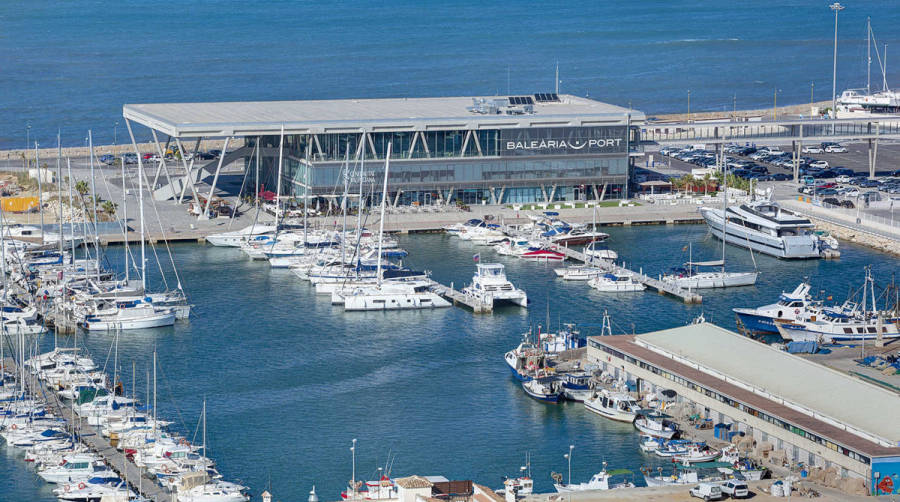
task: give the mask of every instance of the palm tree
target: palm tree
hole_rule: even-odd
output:
[[[709,171],[708,171],[704,174],[703,178],[704,188],[704,196],[706,196],[707,195],[708,187],[712,177]]]
[[[76,182],[74,186],[75,190],[79,193],[82,198],[89,192],[88,182],[81,180]]]
[[[108,200],[102,203],[101,207],[104,212],[111,216],[113,216],[117,210],[118,204]]]

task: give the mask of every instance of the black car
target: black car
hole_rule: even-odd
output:
[[[852,209],[856,208],[855,207],[854,203],[850,200],[843,200],[840,205],[845,208]]]
[[[840,200],[836,198],[832,197],[829,197],[822,200],[823,203],[835,206],[840,206],[841,204]]]
[[[218,157],[215,155],[209,152],[197,152],[197,154],[193,157],[199,160],[212,160]]]
[[[779,181],[787,181],[792,179],[793,178],[789,175],[784,173],[778,173],[771,175],[772,180]]]
[[[831,195],[835,195],[837,194],[837,190],[832,188],[822,188],[824,189],[819,189],[815,191],[815,194],[821,196]]]

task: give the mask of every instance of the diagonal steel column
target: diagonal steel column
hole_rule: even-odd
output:
[[[185,157],[183,146],[179,138],[175,137],[177,148],[178,146],[178,151],[181,157],[183,167],[185,171],[184,180],[178,200],[179,204],[183,200],[186,188],[190,186],[195,201],[199,202],[198,194],[194,185],[193,180],[191,175],[194,161],[194,157],[193,155],[189,166]],[[196,143],[198,147],[201,139],[198,138]]]
[[[226,154],[230,137],[226,137],[224,144],[214,176],[207,201],[202,215],[204,219],[208,219],[208,212],[217,182]]]

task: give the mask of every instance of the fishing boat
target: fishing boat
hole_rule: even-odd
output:
[[[690,444],[684,452],[673,455],[672,459],[677,462],[684,463],[696,463],[709,462],[715,460],[720,456],[721,452],[704,444]]]
[[[562,373],[559,378],[562,383],[562,394],[568,400],[578,402],[583,402],[591,397],[593,393],[592,376],[589,372],[582,371]]]
[[[635,483],[625,480],[618,482],[611,482],[611,478],[615,476],[633,475],[633,472],[627,469],[606,470],[607,463],[603,461],[603,470],[593,475],[589,482],[574,484],[554,483],[554,487],[558,493],[564,493],[585,491],[604,490],[627,488],[631,488],[635,487]]]
[[[728,244],[748,248],[754,251],[785,259],[797,259],[820,258],[830,246],[814,232],[815,225],[807,218],[782,208],[778,203],[767,200],[761,200],[722,209],[701,206],[700,213],[717,238],[722,238],[723,228],[727,228],[724,238]],[[726,226],[724,215],[729,219]]]
[[[531,380],[537,369],[544,366],[545,353],[526,338],[514,349],[505,353],[504,358],[512,373],[515,378],[520,381],[524,381]]]
[[[668,440],[673,438],[678,432],[677,424],[668,415],[653,413],[648,413],[639,415],[633,422],[634,427],[644,435]]]
[[[507,279],[504,265],[497,263],[478,263],[476,267],[476,272],[473,278],[472,284],[463,289],[463,293],[485,301],[489,301],[495,305],[505,303],[512,304],[527,308],[527,295],[525,291],[517,288]]]
[[[541,402],[554,403],[558,403],[561,393],[559,382],[552,378],[536,378],[521,382],[522,387],[528,396]]]
[[[792,292],[782,292],[777,302],[755,308],[737,308],[733,309],[742,328],[746,331],[753,334],[774,334],[779,332],[775,322],[791,322],[803,318],[810,308],[821,305],[821,302],[814,301],[810,294],[811,285],[803,281]]]
[[[625,393],[612,391],[605,389],[594,393],[592,397],[584,401],[586,409],[610,419],[621,422],[632,423],[637,416],[641,409],[637,400]]]
[[[630,274],[625,274],[609,272],[597,276],[589,280],[589,284],[592,288],[602,292],[636,292],[645,290],[646,286],[638,281]]]

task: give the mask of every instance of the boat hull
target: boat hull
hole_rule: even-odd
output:
[[[752,249],[754,251],[784,259],[812,259],[821,257],[818,238],[813,235],[785,237],[777,237],[751,230],[736,224],[726,225],[725,239],[726,243],[740,247]],[[712,235],[721,240],[723,221],[721,209],[705,208],[700,208],[701,214],[709,227],[713,230]]]

